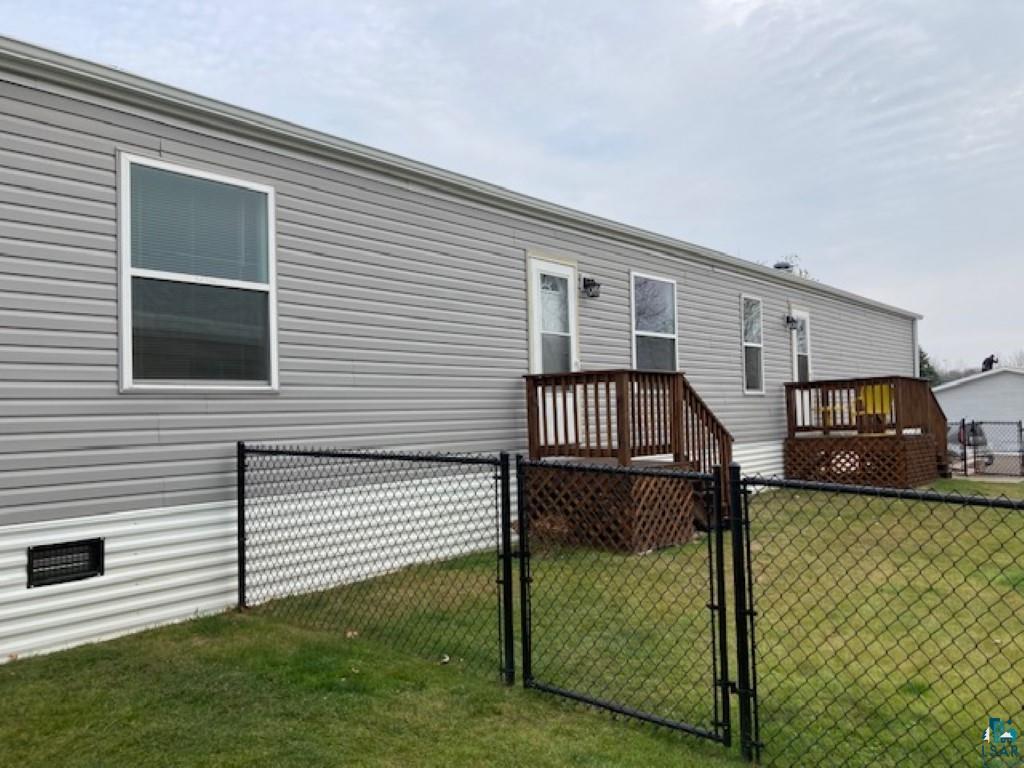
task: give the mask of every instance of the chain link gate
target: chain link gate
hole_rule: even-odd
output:
[[[734,691],[746,697],[751,688],[745,677],[740,685],[730,683],[728,671],[730,650],[726,590],[726,537],[729,530],[721,509],[720,474],[519,460],[517,464],[522,668],[524,686],[730,746],[732,738],[730,697]],[[744,582],[741,557],[739,579]]]

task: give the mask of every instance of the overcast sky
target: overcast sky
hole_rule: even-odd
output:
[[[1005,356],[1024,347],[1024,193],[1024,2],[1017,0],[880,1],[838,0],[495,1],[319,2],[62,1],[0,0],[0,32],[152,78],[570,206],[766,263],[794,253],[817,279],[923,313],[921,343],[938,361],[976,363],[991,351]]]

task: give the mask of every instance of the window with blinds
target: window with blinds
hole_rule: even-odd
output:
[[[144,158],[122,156],[122,207],[127,216],[122,233],[122,300],[127,303],[122,312],[123,334],[122,383],[126,388],[195,387],[277,387],[273,240],[273,190],[266,186],[195,171]]]

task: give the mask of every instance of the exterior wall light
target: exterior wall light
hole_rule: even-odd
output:
[[[601,285],[595,279],[585,276],[581,277],[580,293],[584,298],[598,298],[600,295]]]

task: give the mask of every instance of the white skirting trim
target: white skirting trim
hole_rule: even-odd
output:
[[[231,608],[237,597],[236,511],[232,501],[143,510],[0,527],[0,663],[19,657],[70,647]],[[74,582],[27,588],[27,547],[95,538],[105,538],[105,570],[103,575]]]
[[[782,476],[784,469],[783,451],[784,447],[783,439],[770,441],[751,443],[738,443],[734,445],[733,452],[734,461],[740,464],[742,474],[746,476],[755,475],[771,476],[775,475]]]
[[[150,627],[227,609],[237,604],[237,536],[235,503],[230,501],[8,526],[0,530],[0,661],[109,638]],[[271,599],[325,589],[391,572],[413,564],[441,560],[479,551],[494,551],[497,544],[497,511],[492,471],[461,474],[456,472],[437,477],[409,475],[397,481],[320,487],[313,496],[295,493],[294,483],[281,482],[282,494],[272,496],[272,483],[267,482],[247,500],[247,603],[251,605]],[[105,539],[105,569],[102,575],[74,582],[27,588],[27,547],[94,538]]]

